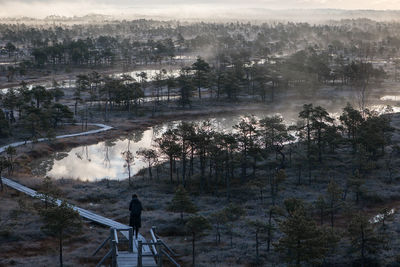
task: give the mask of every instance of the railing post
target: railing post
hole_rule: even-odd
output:
[[[111,257],[111,265],[112,267],[116,267],[116,240],[114,240],[114,228],[110,228],[110,241]]]
[[[162,245],[161,240],[157,239],[156,247],[157,253],[157,261],[158,267],[162,267],[162,251],[161,247]]]
[[[114,240],[112,240],[112,267],[116,267],[117,266],[116,261],[116,241]]]
[[[132,254],[133,252],[133,229],[131,226],[129,229],[129,250]]]
[[[140,239],[138,242],[138,267],[142,267],[143,266],[142,263],[142,242]]]
[[[112,242],[114,234],[113,229],[114,228],[110,228],[110,249],[112,249]]]

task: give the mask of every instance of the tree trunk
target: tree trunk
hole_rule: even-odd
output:
[[[190,176],[194,174],[194,148],[192,144],[191,149],[190,164]]]
[[[131,176],[130,165],[128,162],[128,176],[129,186],[131,186]]]
[[[59,255],[60,267],[63,267],[63,252],[62,254],[63,246],[62,231],[60,232],[59,241]]]
[[[170,155],[170,165],[169,163],[170,167],[170,181],[172,185],[173,182],[173,159]]]
[[[192,236],[192,265],[195,266],[195,234],[193,231]]]
[[[201,88],[199,85],[198,89],[199,99],[201,99]]]
[[[149,162],[149,168],[148,166],[149,172],[149,178],[152,179],[152,174],[151,165]]]
[[[204,187],[205,173],[205,159],[203,155],[201,155],[200,158],[200,166],[201,174],[200,189],[202,193],[204,191]]]
[[[322,207],[320,210],[320,224],[323,225],[323,218],[324,212]]]
[[[296,261],[296,266],[300,267],[301,266],[300,261],[301,263],[300,258],[299,252],[300,250],[300,240],[297,241],[296,257],[297,258]]]
[[[271,232],[272,225],[272,221],[273,211],[274,210],[270,209],[269,214],[268,224],[267,237],[267,251],[270,251],[270,247],[272,236],[272,230]]]
[[[256,263],[260,262],[259,261],[259,246],[258,235],[258,231],[256,231]]]
[[[331,228],[335,227],[334,226],[334,208],[333,210],[334,206],[332,201],[331,203]]]
[[[231,228],[230,233],[230,245],[232,249],[233,247],[233,232]]]

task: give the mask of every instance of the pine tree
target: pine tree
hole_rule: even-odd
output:
[[[332,179],[329,184],[327,190],[327,195],[329,210],[330,216],[331,226],[333,229],[334,223],[334,216],[339,208],[340,202],[342,195],[342,190],[336,182]]]
[[[199,56],[196,61],[192,64],[192,68],[195,72],[194,77],[194,82],[198,89],[198,95],[200,99],[201,97],[201,89],[202,87],[206,87],[208,84],[208,74],[210,71],[210,67],[208,63],[203,59]]]
[[[128,145],[128,149],[125,151],[121,153],[125,162],[124,167],[126,167],[128,172],[128,176],[129,186],[131,186],[132,185],[131,180],[131,165],[133,164],[134,160],[134,156],[132,152],[131,152],[129,148],[129,143]]]
[[[228,230],[230,237],[230,242],[232,248],[233,246],[233,223],[237,221],[246,214],[245,213],[244,209],[241,206],[233,204],[231,204],[224,208],[223,212],[224,212],[227,219],[228,225],[227,223]]]
[[[281,167],[284,167],[285,161],[285,155],[282,151],[284,147],[284,144],[295,139],[293,136],[289,134],[288,129],[283,122],[283,118],[279,116],[273,116],[271,117],[266,117],[260,120],[260,130],[262,138],[262,141],[265,147],[266,152],[274,152],[276,158],[280,153],[281,157]]]
[[[9,136],[10,132],[9,122],[7,120],[1,108],[0,110],[0,137],[5,137]]]
[[[4,187],[2,179],[2,173],[5,169],[9,167],[9,162],[4,156],[0,156],[0,188],[2,192],[4,189]]]
[[[284,205],[289,216],[291,216],[295,211],[300,210],[304,210],[304,203],[302,200],[295,198],[289,198],[284,201]]]
[[[64,266],[63,265],[63,241],[66,236],[78,233],[80,232],[82,226],[80,217],[78,212],[73,209],[69,204],[63,201],[60,205],[53,203],[49,208],[40,210],[39,213],[44,223],[42,230],[46,233],[56,236],[59,240],[59,257],[60,267]]]
[[[258,136],[257,126],[258,122],[254,116],[247,116],[241,119],[239,123],[233,126],[236,131],[236,138],[238,142],[239,148],[241,151],[240,163],[241,167],[241,178],[242,182],[246,182],[247,173],[248,161],[249,152],[255,148],[256,140]]]
[[[279,188],[279,184],[280,184],[285,181],[287,177],[286,172],[282,169],[278,171],[277,172],[270,180],[271,191],[272,205],[275,205],[275,202],[278,194]]]
[[[183,213],[196,213],[197,209],[189,197],[186,190],[182,187],[184,186],[179,186],[175,193],[175,194],[168,208],[169,211],[180,213],[181,218],[181,222],[183,222]]]
[[[268,215],[268,219],[267,238],[267,251],[270,251],[271,244],[273,237],[273,233],[276,229],[276,228],[273,224],[273,219],[277,219],[275,218],[279,215],[283,215],[283,210],[281,209],[277,206],[270,206],[269,208]]]
[[[361,112],[355,109],[348,103],[346,107],[343,110],[343,112],[341,116],[340,115],[340,120],[345,127],[347,131],[347,136],[351,143],[353,148],[353,152],[355,152],[357,147],[356,148],[356,144],[358,136],[359,129],[361,124],[364,120],[362,116]]]
[[[355,199],[356,203],[358,203],[362,192],[362,186],[365,182],[362,178],[358,170],[356,170],[355,174],[351,177],[349,179],[347,183],[347,186],[353,191],[355,195]]]
[[[181,75],[177,78],[180,90],[180,98],[178,102],[183,108],[187,105],[191,106],[191,99],[192,93],[195,89],[190,72],[191,70],[188,68],[182,68],[180,74]]]
[[[227,223],[227,217],[224,211],[219,211],[212,214],[210,219],[214,227],[215,231],[216,245],[220,244],[221,240],[221,227]]]
[[[41,186],[37,193],[38,193],[37,198],[44,201],[45,203],[45,209],[47,209],[49,205],[50,204],[61,194],[60,190],[54,185],[50,177],[46,176],[47,177],[43,178]]]
[[[136,152],[136,154],[144,159],[148,164],[148,166],[149,178],[152,179],[152,166],[156,163],[158,159],[158,155],[156,150],[152,149],[140,149],[140,150]]]
[[[200,235],[206,230],[211,229],[211,227],[207,219],[202,216],[194,216],[190,218],[189,219],[185,226],[188,232],[192,234],[192,265],[195,266],[195,246],[196,238]]]
[[[328,251],[323,233],[324,232],[317,228],[315,223],[305,212],[303,208],[298,208],[289,215],[286,220],[280,223],[280,229],[284,236],[278,241],[276,248],[277,250],[284,255],[285,260],[289,263],[293,263],[297,266],[301,266],[302,263],[319,263],[325,256]]]
[[[379,237],[374,228],[374,225],[370,223],[369,218],[365,214],[361,213],[356,213],[351,220],[348,229],[348,231],[352,247],[355,251],[359,251],[360,255],[361,265],[363,267],[368,266],[367,259],[367,254],[374,254],[378,252],[382,247],[384,240],[380,237]]]
[[[6,149],[6,153],[8,158],[9,164],[9,171],[12,172],[14,168],[14,160],[13,156],[16,155],[16,151],[15,147],[11,146],[8,146]]]
[[[317,211],[319,215],[320,219],[320,224],[323,225],[324,218],[325,212],[326,214],[326,209],[327,205],[325,201],[325,200],[321,194],[316,201],[314,203],[315,208]]]
[[[394,216],[394,210],[390,208],[386,207],[385,207],[380,210],[379,219],[382,224],[382,228],[384,232],[385,231],[387,227],[385,223],[388,221],[392,221]]]
[[[156,139],[156,143],[157,143],[161,153],[168,157],[169,163],[169,168],[170,182],[173,183],[173,168],[174,162],[176,157],[178,157],[180,151],[180,147],[178,143],[177,137],[174,132],[170,129],[164,133],[163,132],[162,137]]]
[[[264,189],[266,186],[266,182],[262,179],[254,179],[250,181],[249,184],[252,187],[254,187],[259,191],[260,195],[260,204],[262,205],[264,201],[264,197],[263,195]]]
[[[253,221],[248,221],[247,223],[250,228],[254,232],[255,236],[256,257],[256,263],[259,263],[259,248],[261,244],[262,233],[263,234],[265,234],[267,232],[269,225],[266,223],[260,220],[251,220]]]

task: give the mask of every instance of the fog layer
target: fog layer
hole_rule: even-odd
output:
[[[124,18],[151,17],[177,18],[181,19],[194,18],[212,18],[216,19],[233,18],[243,19],[247,18],[256,19],[279,19],[292,17],[296,18],[302,15],[309,18],[310,15],[315,15],[315,18],[321,17],[333,19],[346,18],[350,16],[362,17],[370,17],[376,19],[386,16],[381,13],[371,10],[395,10],[400,9],[400,1],[394,0],[376,0],[372,1],[352,0],[345,1],[341,0],[334,0],[330,1],[324,0],[251,0],[246,2],[237,0],[221,0],[215,1],[203,0],[199,1],[189,0],[185,1],[181,0],[168,1],[152,0],[144,2],[123,0],[110,1],[104,0],[89,0],[85,1],[73,0],[69,1],[61,0],[20,0],[16,1],[10,0],[0,0],[1,7],[0,12],[0,17],[29,16],[27,17],[42,18],[52,15],[67,16],[80,16],[92,13],[103,14],[117,16]],[[363,10],[365,11],[353,11],[335,10],[333,9]],[[308,11],[300,10],[302,9],[313,9]],[[331,9],[329,10],[316,10],[318,9]],[[393,15],[394,20],[397,15]]]

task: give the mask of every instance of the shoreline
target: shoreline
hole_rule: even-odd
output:
[[[118,73],[122,73],[153,69],[156,70],[164,68],[167,66],[170,67],[175,67],[175,65],[148,65],[144,66],[142,65],[138,65],[135,67],[131,67],[126,70],[121,66],[112,67],[108,68],[101,69],[92,68],[94,69],[81,69],[80,71],[76,71],[69,73],[62,73],[56,74],[52,74],[30,79],[28,76],[26,79],[21,79],[17,81],[5,82],[0,85],[0,90],[9,88],[18,87],[20,83],[24,81],[29,85],[33,85],[43,83],[50,82],[54,80],[58,82],[62,81],[69,80],[71,76],[74,77],[81,74],[88,74],[92,72],[98,72],[99,75],[110,75]],[[176,64],[178,70],[181,65],[180,64]]]
[[[137,118],[130,120],[117,120],[112,123],[108,123],[92,122],[87,125],[102,125],[105,127],[80,133],[69,134],[65,134],[54,140],[42,140],[38,143],[34,143],[30,141],[16,148],[19,155],[15,158],[16,163],[21,166],[28,166],[34,160],[38,160],[42,158],[47,157],[56,152],[61,152],[85,145],[93,145],[106,140],[124,137],[131,131],[140,130],[145,130],[151,127],[164,123],[179,120],[195,120],[204,117],[222,116],[226,114],[249,113],[253,112],[268,111],[268,106],[258,105],[246,106],[246,103],[237,103],[236,107],[233,105],[223,106],[225,105],[216,106],[211,110],[204,106],[199,109],[191,110],[176,110],[159,115],[155,117],[146,116]],[[396,131],[400,131],[400,112],[395,113],[391,113],[392,119],[392,125]],[[21,174],[34,176],[29,166],[29,172],[25,169]],[[0,154],[5,151],[0,149]],[[5,148],[10,145],[6,145],[1,148]],[[74,124],[79,126],[79,123]],[[400,143],[400,140],[395,141]]]
[[[52,140],[44,140],[38,143],[31,142],[21,146],[16,147],[18,156],[14,159],[19,167],[25,167],[19,171],[16,177],[27,176],[34,176],[29,165],[34,160],[38,160],[42,158],[47,157],[56,152],[60,152],[84,145],[92,145],[110,139],[122,137],[126,135],[131,131],[140,130],[145,130],[156,125],[167,122],[171,122],[177,120],[194,120],[203,117],[220,116],[227,114],[254,112],[266,110],[268,108],[257,105],[249,107],[245,105],[240,107],[231,105],[227,106],[220,106],[212,110],[203,107],[196,110],[178,110],[168,113],[159,115],[153,118],[148,116],[144,117],[140,117],[132,120],[119,120],[110,124],[106,124],[97,122],[92,124],[103,124],[111,129],[104,131],[100,131],[95,134],[75,134],[76,136]]]

